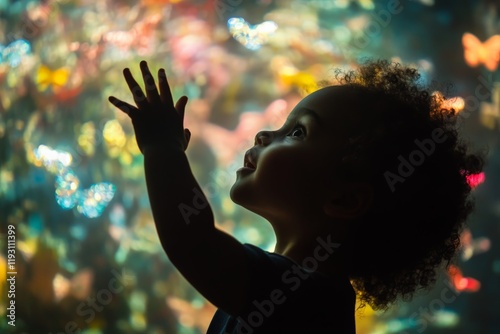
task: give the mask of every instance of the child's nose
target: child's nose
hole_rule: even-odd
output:
[[[270,131],[262,131],[258,132],[255,138],[255,142],[254,145],[267,145],[271,140],[271,138],[272,136]]]

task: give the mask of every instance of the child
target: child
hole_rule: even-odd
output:
[[[109,101],[131,117],[139,147],[144,156],[146,182],[153,215],[162,245],[171,261],[191,284],[218,308],[207,333],[355,333],[354,317],[356,297],[362,308],[368,303],[374,309],[385,310],[400,297],[409,301],[418,288],[432,288],[441,262],[448,266],[456,257],[460,244],[459,234],[474,206],[466,176],[480,172],[485,161],[481,154],[469,154],[467,145],[460,141],[455,126],[458,118],[454,110],[443,109],[445,100],[441,94],[431,94],[418,85],[419,73],[414,69],[380,60],[366,62],[356,71],[337,74],[338,85],[322,83],[323,87],[303,99],[292,111],[283,127],[275,131],[260,131],[255,138],[255,145],[245,153],[244,168],[237,170],[237,179],[230,192],[232,201],[268,219],[276,233],[277,243],[273,254],[239,241],[215,227],[213,212],[192,173],[185,153],[191,133],[182,126],[187,97],[182,96],[174,106],[164,69],[158,72],[159,92],[146,63],[142,61],[140,65],[146,88],[145,95],[127,68],[123,71],[137,107],[112,97]]]

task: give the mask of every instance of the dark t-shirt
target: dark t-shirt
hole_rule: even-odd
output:
[[[307,270],[299,266],[292,260],[282,255],[265,251],[253,245],[245,243],[244,246],[249,264],[250,286],[246,309],[239,315],[230,315],[221,309],[217,310],[206,334],[253,334],[308,333],[355,334],[355,293],[348,279],[343,279],[327,276],[321,273]],[[312,257],[309,265],[314,266]]]

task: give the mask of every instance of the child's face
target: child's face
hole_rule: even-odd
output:
[[[309,219],[323,211],[325,197],[336,183],[332,162],[336,152],[347,134],[348,127],[346,113],[353,113],[350,107],[355,95],[341,86],[334,86],[320,89],[301,100],[292,111],[281,129],[274,131],[262,131],[257,134],[254,147],[250,149],[255,153],[256,167],[254,171],[237,171],[237,179],[230,191],[231,199],[236,203],[270,220],[281,220],[288,221],[302,217]]]

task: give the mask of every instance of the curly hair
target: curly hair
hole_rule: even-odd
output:
[[[459,113],[445,103],[446,99],[442,93],[430,93],[430,89],[422,86],[417,69],[384,60],[368,60],[357,69],[348,71],[336,70],[335,78],[339,84],[361,96],[353,102],[363,117],[358,117],[341,154],[340,174],[347,180],[366,180],[373,186],[374,193],[373,204],[363,217],[349,226],[349,234],[343,246],[347,259],[349,276],[359,302],[358,310],[368,304],[375,310],[385,310],[400,297],[405,301],[411,300],[418,289],[430,289],[436,282],[437,271],[444,262],[446,270],[455,262],[461,246],[460,237],[468,216],[474,211],[475,201],[469,196],[472,190],[467,181],[468,175],[480,173],[485,163],[484,153],[470,153],[470,147],[459,138],[458,127]],[[319,87],[332,86],[331,82],[321,81]],[[406,173],[400,173],[404,158],[406,162]]]

